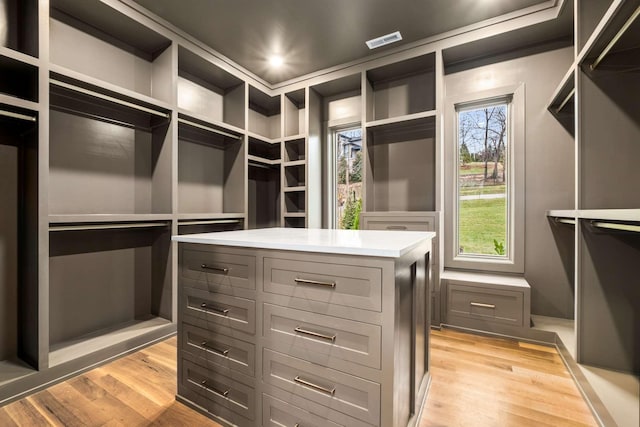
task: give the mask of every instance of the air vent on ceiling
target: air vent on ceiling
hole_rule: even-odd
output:
[[[397,32],[391,33],[365,42],[370,49],[373,49],[392,43],[402,40],[402,37],[399,31],[395,31]]]

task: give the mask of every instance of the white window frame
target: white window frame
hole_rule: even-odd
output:
[[[336,137],[339,132],[356,129],[361,129],[362,133],[364,131],[360,122],[354,122],[343,124],[326,128],[328,132],[327,145],[327,160],[326,175],[327,179],[326,184],[327,191],[326,192],[328,212],[328,227],[332,229],[337,229],[338,225],[336,215],[337,205],[336,207],[337,165],[337,141]]]
[[[445,103],[445,160],[446,164],[445,183],[445,222],[444,261],[447,268],[513,273],[524,273],[525,186],[525,91],[524,84],[520,84],[473,93],[468,93],[448,97]],[[459,201],[458,172],[459,151],[458,130],[458,111],[475,107],[479,108],[484,105],[508,100],[508,135],[510,145],[507,150],[507,170],[508,240],[508,252],[506,256],[495,256],[468,254],[459,254],[457,245],[458,239],[458,205]]]

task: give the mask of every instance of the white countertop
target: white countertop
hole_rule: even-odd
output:
[[[337,254],[372,256],[397,258],[405,254],[426,241],[436,236],[434,232],[391,231],[381,230],[357,230],[309,229],[287,228],[266,228],[264,229],[246,230],[193,234],[172,236],[172,240],[179,242],[270,249]]]

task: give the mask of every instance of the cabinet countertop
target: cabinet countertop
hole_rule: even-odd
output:
[[[281,250],[352,255],[398,258],[435,237],[435,232],[428,232],[361,230],[307,229],[283,228],[266,228],[264,229],[246,230],[180,235],[173,236],[171,240],[179,242]]]

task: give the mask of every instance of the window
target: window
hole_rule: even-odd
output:
[[[333,183],[333,198],[333,227],[340,229],[359,229],[359,217],[362,207],[362,172],[363,168],[362,151],[362,132],[360,128],[334,130],[332,139]]]
[[[457,227],[457,256],[478,256],[508,258],[510,247],[509,213],[510,209],[510,167],[509,163],[510,140],[509,123],[510,117],[508,99],[467,107],[458,107],[457,112]]]
[[[445,100],[445,136],[444,250],[444,267],[486,271],[524,273],[524,153],[525,143],[524,120],[525,115],[524,84],[477,92],[461,91],[459,96],[451,96]]]

